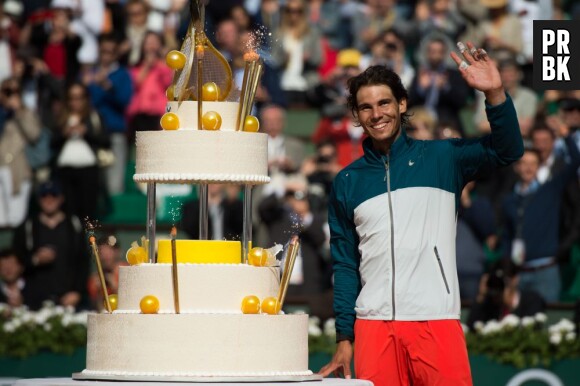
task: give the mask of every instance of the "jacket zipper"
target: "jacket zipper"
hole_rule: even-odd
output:
[[[448,294],[450,294],[450,290],[443,267],[438,251],[437,247],[435,246],[434,248],[434,252],[437,260],[438,262],[442,277],[444,281],[445,286]]]
[[[396,311],[395,298],[395,265],[394,242],[394,220],[392,204],[391,196],[390,175],[389,159],[389,155],[387,153],[387,160],[385,163],[385,179],[387,183],[388,201],[389,206],[391,239],[391,251],[392,273],[392,320],[395,320]]]

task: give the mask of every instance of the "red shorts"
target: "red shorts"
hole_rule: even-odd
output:
[[[372,381],[375,386],[408,385],[442,385],[449,386],[462,385],[472,386],[472,381],[464,334],[459,320],[407,321],[390,321],[357,319],[355,323],[355,337],[354,350],[355,374],[357,378]]]

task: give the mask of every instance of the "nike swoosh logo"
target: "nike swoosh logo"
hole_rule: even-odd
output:
[[[410,166],[412,166],[416,163],[414,161],[410,160],[409,159],[408,165]]]

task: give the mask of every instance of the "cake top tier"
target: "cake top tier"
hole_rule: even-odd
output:
[[[262,133],[252,133],[229,131],[178,130],[169,131],[138,132],[136,138],[136,173],[133,178],[137,182],[178,183],[231,183],[256,185],[269,183],[267,161],[267,135]]]

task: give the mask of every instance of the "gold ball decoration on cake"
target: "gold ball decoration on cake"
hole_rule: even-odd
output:
[[[202,87],[202,100],[205,101],[218,101],[221,93],[218,85],[214,82],[206,82]]]
[[[140,308],[142,313],[145,314],[156,314],[159,310],[160,305],[159,302],[158,298],[152,295],[146,295],[141,299],[140,304]]]
[[[127,252],[126,257],[127,262],[131,265],[138,265],[147,262],[147,253],[144,247],[143,247],[137,245],[130,247]]]
[[[262,301],[261,308],[262,312],[268,314],[273,315],[277,315],[280,310],[280,305],[277,298],[271,297],[267,297]]]
[[[222,123],[222,119],[220,114],[214,111],[207,111],[202,117],[202,126],[204,130],[212,130],[212,131],[221,129],[220,128]]]
[[[249,295],[249,296],[244,297],[241,307],[243,314],[258,314],[260,311],[260,301],[258,297],[253,295]]]
[[[115,311],[118,307],[118,298],[117,294],[110,294],[112,295],[108,295],[109,304],[110,304],[112,312],[113,311]],[[103,306],[106,310],[106,302],[107,301],[103,300]]]
[[[174,70],[178,70],[182,69],[185,65],[186,61],[186,56],[181,52],[177,50],[171,50],[166,56],[166,63],[170,68]]]
[[[166,112],[162,117],[160,122],[161,126],[164,130],[177,130],[179,127],[179,118],[176,114],[171,112]]]
[[[245,117],[244,126],[244,131],[249,132],[258,132],[259,130],[259,125],[260,127],[259,120],[255,116],[249,115]]]
[[[250,265],[262,267],[267,265],[268,260],[269,256],[269,252],[265,249],[260,247],[254,247],[249,251],[248,256],[248,262]]]

